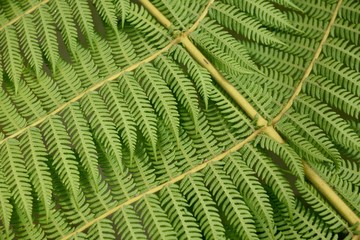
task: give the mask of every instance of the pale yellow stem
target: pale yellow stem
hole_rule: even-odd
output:
[[[44,0],[40,2],[24,12],[20,15],[16,16],[16,17],[0,27],[0,31],[1,31],[7,27],[13,24],[23,17],[33,12],[39,8],[43,5],[49,2],[49,0]]]
[[[256,126],[261,126],[264,132],[276,141],[280,143],[286,143],[275,129],[272,126],[262,127],[267,125],[267,122],[256,110],[222,75],[200,51],[196,47],[189,39],[186,35],[181,40],[182,43],[192,57],[198,61],[203,67],[207,69],[212,76],[216,81],[248,115],[252,119],[257,119]],[[307,178],[323,195],[344,218],[352,225],[360,221],[359,217],[355,214],[327,183],[314,171],[309,167],[305,161],[302,161],[304,166],[304,173]],[[331,27],[335,20],[338,11],[341,5],[341,0],[339,0],[334,13],[326,30],[325,31],[324,36],[319,46],[320,50],[317,50],[309,67],[300,83],[295,90],[295,92],[289,102],[275,120],[275,122],[278,121],[285,112],[291,106],[292,102],[301,89],[301,85],[310,73],[312,67],[320,53],[323,45],[330,31]],[[157,20],[165,26],[171,26],[171,22],[147,0],[142,0],[140,1],[146,8],[150,7],[150,11]]]

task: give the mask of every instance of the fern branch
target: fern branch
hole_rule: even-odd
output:
[[[268,126],[267,122],[256,110],[237,90],[233,85],[228,82],[225,78],[213,65],[188,38],[186,35],[181,40],[181,42],[188,51],[192,57],[196,59],[202,66],[206,68],[217,82],[229,95],[252,119],[256,120],[256,125],[261,127],[262,131],[264,132],[276,141],[280,143],[286,143],[279,134],[273,127],[274,121]],[[303,159],[304,170],[305,176],[318,187],[320,192],[328,199],[341,214],[346,219],[352,224],[360,222],[359,218],[334,191],[316,172],[309,167],[307,163]],[[331,27],[334,23],[342,2],[342,0],[339,0],[336,6],[331,19],[316,52],[310,64],[306,70],[303,78],[300,82],[300,86],[298,85],[292,98],[291,97],[292,102],[288,102],[278,116],[281,116],[274,118],[278,121],[283,115],[292,105],[292,103],[297,95],[300,91],[303,83],[312,70],[316,60],[320,54],[323,46],[330,33]],[[160,12],[147,0],[140,1],[153,9],[151,11],[158,20],[167,24],[166,26],[171,26],[170,21]]]
[[[299,94],[305,81],[306,81],[312,71],[315,64],[323,49],[324,44],[325,44],[327,39],[328,39],[331,29],[334,24],[342,3],[342,0],[339,0],[334,10],[330,20],[324,33],[320,43],[314,54],[312,59],[307,68],[305,69],[304,74],[300,81],[296,87],[293,94],[277,116],[272,120],[271,125],[275,125],[291,107],[292,106],[295,99]]]
[[[43,5],[49,2],[51,0],[44,0],[40,2],[27,10],[20,15],[19,15],[13,19],[9,21],[0,27],[0,31],[1,31],[7,27],[13,24],[25,16],[29,14],[30,14],[38,9]]]
[[[265,127],[263,127],[255,131],[242,141],[227,150],[216,156],[192,168],[186,172],[177,176],[162,184],[151,188],[144,192],[136,196],[131,198],[124,202],[110,209],[99,216],[89,221],[85,224],[62,238],[62,240],[69,239],[79,233],[87,229],[94,224],[111,215],[124,207],[134,203],[138,201],[147,195],[152,194],[158,192],[171,184],[177,183],[182,180],[186,177],[194,173],[198,172],[206,167],[211,163],[215,162],[220,161],[230,154],[239,150],[245,145],[253,140],[263,131]]]
[[[14,133],[8,136],[0,141],[0,145],[8,140],[16,137],[20,135],[26,131],[30,128],[38,125],[47,120],[49,117],[59,113],[71,104],[79,100],[88,94],[98,89],[107,83],[115,80],[126,73],[134,70],[143,65],[152,61],[162,54],[168,51],[175,45],[192,33],[197,28],[201,21],[206,15],[209,7],[213,0],[210,0],[208,4],[203,12],[191,27],[180,35],[175,38],[163,48],[155,52],[151,55],[138,62],[135,63],[126,68],[111,75],[93,85],[82,92],[73,98],[59,106],[56,109],[33,122],[25,127],[18,130]]]
[[[71,104],[79,100],[90,93],[98,89],[107,83],[115,80],[126,73],[134,70],[140,66],[145,64],[153,60],[163,53],[169,50],[169,49],[180,41],[181,37],[178,37],[173,40],[167,45],[162,49],[158,51],[146,58],[120,71],[113,74],[93,85],[73,98],[61,105],[56,108],[56,109],[40,118],[23,128],[22,128],[5,138],[0,141],[0,145],[8,140],[16,137],[20,135],[26,131],[30,128],[38,125],[47,120],[48,118],[57,114],[63,110]]]

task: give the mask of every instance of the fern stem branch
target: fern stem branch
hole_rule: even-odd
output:
[[[277,116],[273,119],[271,125],[275,125],[291,107],[292,106],[295,99],[299,94],[301,90],[303,85],[310,74],[315,64],[330,33],[332,27],[336,19],[338,13],[341,7],[342,1],[343,0],[338,0],[338,2],[332,14],[332,16],[329,22],[322,38],[317,49],[316,50],[311,61],[310,62],[307,68],[305,69],[304,74],[300,81],[294,90],[293,94]]]
[[[30,14],[39,8],[43,5],[49,2],[51,0],[44,0],[33,6],[24,12],[0,27],[0,31],[1,31],[7,27],[13,24],[23,17],[29,14]]]
[[[159,22],[167,28],[170,28],[172,24],[155,6],[151,3],[149,1],[139,0],[139,4],[140,2],[147,10],[149,12],[155,17],[158,21]]]
[[[246,144],[250,142],[255,139],[257,135],[261,133],[266,126],[255,131],[242,141],[235,145],[231,148],[225,151],[209,160],[205,160],[202,164],[200,164],[170,180],[162,184],[155,187],[151,188],[144,192],[136,196],[131,198],[124,202],[110,209],[101,215],[93,219],[74,231],[63,237],[62,240],[68,239],[85,230],[95,223],[96,223],[107,217],[126,206],[131,204],[150,194],[158,192],[169,185],[176,183],[180,181],[194,173],[199,172],[210,164],[221,160],[230,154],[239,150]]]
[[[238,92],[236,88],[227,81],[222,75],[200,51],[189,39],[188,37],[183,37],[181,42],[185,48],[190,54],[193,58],[197,60],[203,67],[205,67],[216,81],[235,101],[253,120],[258,116],[257,125],[259,126],[263,126],[267,125],[267,121],[263,117],[259,116],[257,112],[247,100]]]
[[[307,177],[312,183],[322,194],[327,196],[327,199],[335,209],[337,209],[348,222],[352,225],[357,224],[355,223],[360,223],[360,219],[344,202],[331,188],[305,161],[303,161],[304,169],[304,170],[307,175]],[[356,229],[360,230],[359,228]]]
[[[186,35],[181,40],[181,42],[192,57],[198,61],[203,67],[205,67],[216,81],[227,93],[248,115],[252,119],[257,119],[257,126],[261,127],[262,131],[281,144],[286,142],[274,128],[272,123],[269,127],[267,122],[245,98],[238,92],[236,88],[229,83],[224,77],[190,40]],[[360,219],[336,193],[318,174],[309,167],[307,163],[303,159],[304,173],[308,179],[323,195],[344,218],[352,225],[360,221]],[[303,83],[310,73],[315,63],[321,52],[323,46],[328,38],[331,28],[335,21],[338,12],[341,6],[342,0],[339,0],[329,23],[326,29],[323,37],[315,53],[313,58],[305,72],[304,75],[299,84],[296,88],[294,93],[279,115],[274,120],[278,121],[285,112],[291,107],[294,100],[301,90]],[[151,11],[155,13],[154,17],[158,19],[159,22],[170,22],[169,20],[165,21],[166,17],[158,10],[154,11],[153,8],[156,8],[147,0],[141,0],[145,7],[151,6]]]
[[[51,112],[38,119],[25,127],[20,129],[14,133],[1,140],[0,141],[0,145],[7,141],[9,139],[14,138],[20,135],[26,131],[30,128],[36,126],[40,124],[53,115],[57,114],[63,110],[71,104],[79,100],[86,95],[98,89],[107,83],[111,81],[115,80],[124,74],[132,71],[144,64],[150,62],[156,58],[163,53],[169,50],[171,47],[180,42],[181,38],[182,37],[178,37],[173,40],[167,45],[165,47],[140,61],[122,70],[111,75],[99,82],[93,85],[75,97],[61,105]]]

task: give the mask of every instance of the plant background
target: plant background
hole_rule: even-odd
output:
[[[65,239],[69,238],[96,239],[178,239],[296,239],[333,239],[353,236],[359,208],[359,89],[359,25],[360,7],[358,1],[209,1],[152,1],[159,12],[148,13],[149,1],[45,1],[1,1],[1,71],[0,119],[1,169],[0,173],[1,235],[4,239]],[[339,215],[304,176],[319,176],[331,185],[343,200],[341,205],[350,207],[352,215]]]

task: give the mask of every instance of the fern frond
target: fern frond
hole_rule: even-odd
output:
[[[180,1],[158,0],[153,3],[175,26],[171,26],[173,31],[178,29],[182,30],[186,29],[189,25],[195,21],[198,16],[197,16],[200,11],[203,4],[199,1],[180,0]]]
[[[11,203],[10,205],[11,192],[8,185],[5,183],[7,182],[5,178],[5,173],[2,169],[0,172],[0,218],[1,222],[5,229],[1,229],[8,234],[9,232],[10,222],[13,210],[13,207]]]
[[[336,38],[329,38],[324,46],[322,53],[327,57],[331,57],[336,60],[342,62],[346,66],[358,72],[360,71],[360,56],[359,58],[360,52],[360,47],[349,42],[345,40]]]
[[[278,38],[285,44],[281,45],[277,45],[276,48],[283,51],[293,55],[295,55],[306,60],[310,60],[312,58],[317,46],[318,42],[314,39],[288,33],[278,32],[274,35]]]
[[[180,174],[179,169],[175,161],[175,153],[173,150],[176,146],[177,141],[172,133],[169,129],[164,123],[163,121],[159,121],[159,136],[161,136],[158,141],[158,145],[156,155],[151,151],[151,145],[149,153],[149,159],[152,159],[152,165],[155,170],[157,174],[157,180],[160,182],[165,182],[169,179],[176,177]]]
[[[114,82],[111,82],[106,85],[100,89],[100,94],[103,98],[106,105],[109,110],[111,115],[113,118],[117,128],[118,132],[120,132],[121,137],[124,142],[128,147],[130,151],[131,156],[133,156],[135,150],[137,139],[137,127],[129,108],[126,103],[123,95],[118,88],[118,84]]]
[[[350,182],[355,185],[360,186],[360,172],[359,168],[360,168],[358,164],[354,162],[348,161],[343,161],[339,167],[339,175],[345,180]]]
[[[134,157],[134,159],[130,159],[129,156],[124,154],[124,159],[126,166],[129,170],[130,173],[132,173],[133,180],[137,189],[141,192],[151,188],[151,187],[156,186],[159,181],[155,173],[155,169],[152,167],[152,163],[150,158],[146,151],[139,146],[137,153]]]
[[[90,7],[88,2],[84,0],[79,0],[77,1],[68,1],[71,7],[74,18],[75,19],[77,24],[78,24],[81,31],[85,36],[88,41],[93,38],[94,34],[94,25],[91,13]]]
[[[141,1],[115,0],[26,0],[16,1],[4,0],[0,10],[0,239],[11,239],[254,239],[323,239],[350,238],[358,226],[346,223],[304,179],[313,172],[331,185],[355,215],[360,213],[359,193],[360,127],[358,123],[360,101],[359,54],[359,4],[354,0],[306,0],[258,0],[254,1],[170,0]],[[281,144],[264,135],[275,136]],[[303,169],[303,162],[312,166]]]
[[[337,38],[346,40],[356,45],[358,45],[359,41],[360,28],[358,24],[347,21],[340,18],[337,18],[334,24],[334,27],[332,31],[332,35],[330,36]]]
[[[136,70],[134,75],[135,77],[146,93],[151,102],[154,107],[155,111],[164,119],[165,124],[169,126],[176,136],[178,135],[179,121],[179,114],[177,110],[176,101],[170,90],[154,66],[150,64],[146,64]]]
[[[22,239],[29,239],[39,240],[44,239],[45,235],[44,231],[42,229],[39,225],[31,223],[29,223],[19,209],[16,209],[17,216],[15,216],[15,222],[17,223],[17,227],[14,230],[17,236]]]
[[[352,183],[348,181],[341,178],[338,173],[335,174],[324,166],[315,166],[315,167],[323,178],[336,190],[349,205],[350,208],[354,209],[359,215],[360,211],[360,200],[358,196],[359,196],[360,191],[358,187],[353,185]]]
[[[210,193],[204,184],[204,177],[202,173],[197,173],[187,178],[180,184],[180,188],[186,197],[188,201],[194,215],[199,223],[202,232],[206,239],[224,239],[225,235],[225,230],[221,222],[220,216],[215,204],[211,197]]]
[[[261,135],[260,138],[260,143],[261,147],[273,152],[274,153],[280,157],[286,164],[290,169],[292,173],[296,176],[302,181],[304,181],[304,171],[300,156],[296,154],[296,153],[289,145],[285,144],[281,144],[268,137],[265,135]]]
[[[56,74],[53,76],[54,80],[59,88],[59,90],[61,93],[62,98],[64,101],[68,101],[76,96],[83,91],[83,89],[80,81],[74,68],[69,64],[64,61],[60,60],[59,60],[56,66]]]
[[[155,239],[170,239],[168,240],[176,239],[176,233],[171,225],[169,220],[166,215],[165,211],[161,208],[159,198],[155,195],[151,195],[143,198],[139,203],[135,205],[135,209],[143,220],[144,226],[147,230],[150,238]]]
[[[335,212],[334,211],[314,188],[310,185],[305,182],[296,181],[296,186],[302,195],[302,199],[303,197],[309,205],[310,204],[316,213],[320,214],[319,215],[322,219],[328,226],[328,228],[335,232],[340,232],[344,230],[347,226],[347,225],[343,219]]]
[[[29,122],[33,122],[34,121],[41,116],[44,116],[46,113],[41,105],[41,103],[34,93],[31,90],[24,81],[20,81],[19,84],[19,88],[16,95],[15,90],[16,89],[14,89],[10,87],[7,89],[10,94],[9,94],[11,99],[15,106],[15,107],[20,115]]]
[[[225,52],[238,63],[243,67],[257,71],[257,67],[252,60],[249,55],[244,45],[240,42],[235,40],[223,27],[216,23],[216,21],[205,18],[200,27],[205,31],[207,35],[211,36],[211,37],[215,44],[221,48],[223,52]]]
[[[188,209],[190,207],[187,201],[182,194],[178,185],[170,185],[164,189],[160,194],[160,198],[162,206],[165,211],[169,217],[171,223],[175,230],[177,234],[177,239],[202,239],[202,234],[198,223],[192,214]]]
[[[292,92],[292,86],[294,86],[294,79],[290,76],[282,73],[274,69],[263,66],[259,67],[260,73],[254,73],[250,75],[242,76],[237,77],[239,78],[232,78],[234,84],[239,85],[239,88],[243,84],[247,84],[247,85],[256,87],[257,84],[264,88],[271,89],[277,92],[282,92],[284,95],[284,97],[289,96]],[[280,102],[284,102],[280,99],[279,100]]]
[[[222,164],[216,164],[218,163],[209,165],[209,166],[205,174],[205,183],[209,188],[218,204],[222,206],[222,210],[227,219],[228,222],[237,230],[237,234],[243,239],[258,239],[254,225],[254,221],[252,216],[242,197],[238,192],[236,188],[232,183],[230,179],[222,168]]]
[[[121,167],[122,159],[122,153],[121,155],[122,144],[119,137],[114,124],[113,123],[113,119],[110,114],[104,102],[98,94],[94,92],[89,94],[79,102],[83,111],[89,122],[91,128],[97,141],[105,147],[106,153],[112,160],[117,162]]]
[[[38,74],[42,69],[43,62],[41,50],[37,37],[36,31],[36,27],[34,22],[32,16],[26,16],[21,19],[22,20],[17,22],[16,27],[17,27],[17,31],[19,34],[19,42],[22,50],[26,59],[29,63],[35,70],[36,73]]]
[[[344,2],[338,14],[338,16],[345,20],[346,20],[355,24],[359,22],[360,20],[360,14],[359,16],[360,8],[360,3],[355,0],[350,0],[348,1],[344,1]]]
[[[306,63],[305,59],[299,57],[295,55],[284,52],[271,47],[266,46],[253,43],[246,43],[246,46],[250,54],[255,62],[260,65],[273,69],[286,75],[290,75],[290,76],[295,78],[300,78],[305,69],[305,65]]]
[[[198,124],[196,127],[191,118],[185,111],[181,111],[181,120],[183,123],[182,125],[185,130],[190,138],[191,138],[193,142],[193,146],[196,148],[196,152],[199,158],[203,160],[211,157],[218,154],[220,152],[220,148],[218,143],[213,134],[208,123],[208,121],[205,116],[201,111],[198,117]]]
[[[178,147],[176,150],[175,157],[175,161],[178,163],[179,171],[184,172],[199,164],[202,160],[196,154],[196,150],[192,140],[185,131],[181,128],[180,131],[179,135],[180,143],[179,142]]]
[[[117,11],[117,12],[120,18],[121,22],[121,26],[123,29],[125,25],[125,21],[128,15],[130,8],[130,1],[124,0],[116,0],[114,1]]]
[[[245,133],[247,127],[248,128],[252,129],[253,128],[251,123],[248,117],[244,116],[244,114],[238,110],[236,106],[234,106],[234,103],[227,98],[226,98],[225,94],[218,89],[214,87],[212,94],[213,97],[211,98],[215,103],[219,110],[223,115],[226,120],[231,124],[231,128],[236,129],[234,130],[240,129],[244,131]]]
[[[170,87],[173,93],[176,97],[179,103],[183,105],[191,115],[196,123],[199,112],[199,104],[197,100],[197,93],[195,88],[190,80],[179,66],[173,63],[171,58],[160,55],[155,61],[154,64],[159,70],[159,72],[164,80],[167,80],[167,84],[171,86]]]
[[[58,209],[55,209],[55,204],[51,203],[53,204],[50,207],[50,213],[48,214],[44,213],[46,212],[40,205],[37,211],[39,214],[39,223],[42,228],[46,234],[47,237],[52,238],[59,238],[62,236],[64,236],[73,229],[66,220],[63,213]]]
[[[326,21],[330,19],[332,11],[333,3],[330,2],[332,1],[299,1],[297,0],[296,3],[301,10],[306,13],[307,16],[324,21]]]
[[[320,100],[326,103],[331,106],[336,108],[355,118],[359,118],[360,108],[359,110],[360,102],[360,98],[353,94],[334,84],[330,81],[325,78],[318,76],[310,75],[306,82],[304,86],[305,92],[311,96]]]
[[[129,206],[124,206],[121,210],[114,213],[114,221],[116,228],[116,233],[122,238],[120,239],[129,240],[135,239],[144,240],[148,239],[143,225],[140,218],[136,213],[132,205],[127,205]]]
[[[103,20],[114,29],[117,29],[117,25],[116,8],[112,0],[92,0],[92,1],[99,13]]]
[[[206,54],[213,63],[214,61],[218,68],[223,69],[224,71],[236,76],[243,74],[248,74],[253,72],[243,67],[236,61],[228,55],[222,51],[222,49],[213,42],[213,40],[209,34],[203,33],[198,33],[194,32],[191,36],[197,46],[205,52],[205,56]]]
[[[74,52],[76,47],[77,32],[75,23],[73,18],[72,17],[72,13],[70,5],[65,1],[56,0],[54,1],[50,1],[50,9],[54,14],[54,19],[60,31],[66,45],[71,52]]]
[[[108,39],[109,45],[111,48],[113,54],[113,58],[117,66],[121,67],[119,68],[124,68],[139,61],[139,59],[136,54],[133,43],[132,42],[127,34],[123,32],[113,31],[111,31],[108,35]]]
[[[210,74],[192,58],[189,54],[184,48],[180,47],[176,47],[173,53],[174,55],[174,59],[176,60],[187,67],[187,74],[188,72],[190,78],[193,80],[198,91],[202,97],[206,107],[208,105],[208,101],[211,95],[212,89],[213,89],[212,80]]]
[[[37,78],[30,72],[25,72],[24,77],[25,82],[40,101],[43,109],[47,111],[52,111],[57,107],[64,103],[64,101],[57,85],[52,78],[45,74],[41,74],[39,77],[39,81],[37,81]]]
[[[20,80],[22,65],[23,64],[20,53],[20,48],[17,34],[14,26],[8,26],[4,30],[0,32],[0,39],[1,43],[0,48],[5,71],[13,83],[16,90],[18,87],[18,83]],[[0,16],[0,20],[1,26],[6,21],[3,16]]]
[[[64,125],[59,117],[54,117],[49,119],[41,125],[41,130],[44,136],[44,139],[47,144],[46,146],[49,153],[52,159],[53,168],[57,170],[59,177],[61,181],[70,192],[75,196],[77,196],[79,191],[79,177],[78,164],[76,160],[75,154],[70,147],[71,143],[70,138],[64,126]]]
[[[347,67],[340,62],[336,61],[331,58],[320,57],[315,65],[313,70],[316,75],[321,75],[332,80],[336,84],[344,88],[360,97],[360,78],[359,73]]]
[[[315,122],[324,129],[324,131],[328,133],[332,139],[346,147],[348,147],[360,150],[360,137],[355,134],[344,120],[335,113],[336,112],[331,111],[329,107],[317,100],[312,98],[305,95],[300,95],[294,105],[298,111],[303,114],[308,114],[313,120]]]
[[[295,127],[299,133],[315,146],[317,150],[318,150],[323,154],[318,156],[323,155],[330,158],[335,162],[340,162],[341,157],[339,152],[333,143],[321,128],[314,123],[308,116],[299,114],[295,112],[291,112],[291,114],[287,114],[287,116],[283,118],[283,120],[279,122],[276,126],[278,130],[282,131],[283,127],[283,123],[288,123]],[[319,159],[323,159],[321,156]],[[300,146],[302,145],[297,145]]]
[[[151,144],[154,149],[156,148],[157,138],[157,122],[155,113],[147,97],[146,96],[144,91],[139,85],[135,79],[132,74],[126,74],[121,77],[119,82],[121,92],[124,94],[125,100],[128,104],[139,127],[139,128],[146,138]]]
[[[247,0],[243,1],[229,0],[224,0],[225,3],[232,5],[237,7],[243,11],[255,17],[261,21],[264,25],[268,25],[272,27],[276,27],[282,29],[289,29],[293,28],[289,21],[283,13],[278,9],[274,7],[274,5],[269,2],[264,0],[256,1]]]
[[[230,176],[232,180],[237,187],[244,199],[247,205],[254,214],[254,217],[259,216],[258,218],[268,226],[269,226],[269,231],[273,232],[274,221],[273,218],[273,210],[270,204],[268,195],[262,185],[258,181],[253,170],[246,165],[240,154],[234,153],[227,158],[225,164],[224,169]]]
[[[282,43],[277,39],[275,38],[273,34],[264,27],[258,19],[252,17],[233,6],[221,3],[216,2],[210,7],[209,14],[210,18],[214,19],[222,25],[251,40],[262,43],[267,44],[271,44]]]
[[[94,34],[94,36],[92,39],[92,47],[90,48],[90,52],[93,60],[95,64],[99,70],[99,75],[104,78],[115,72],[117,69],[112,54],[111,49],[109,45],[105,39],[101,38],[98,34]]]
[[[107,239],[114,239],[115,237],[115,232],[113,228],[113,223],[111,220],[107,219],[104,219],[96,223],[89,228],[88,232],[88,236],[91,236],[87,239],[95,240],[96,239],[106,240]]]
[[[331,162],[325,155],[310,142],[304,137],[300,135],[297,134],[297,130],[294,126],[289,123],[282,123],[277,125],[279,130],[286,138],[290,143],[299,153],[299,155],[306,159],[310,161],[317,162],[323,162],[327,163]]]
[[[122,202],[127,200],[133,196],[138,193],[138,188],[137,190],[135,185],[133,177],[129,172],[128,168],[120,168],[119,164],[115,163],[112,159],[105,157],[107,156],[103,156],[98,159],[100,164],[102,173],[103,173],[105,182],[110,186],[113,198],[119,202]]]
[[[300,36],[305,37],[310,39],[314,39],[318,42],[319,42],[323,35],[326,27],[327,21],[311,17],[311,16],[304,15],[294,12],[288,12],[288,17],[293,20],[292,21],[294,25],[299,32],[301,32]]]
[[[13,197],[17,206],[18,206],[20,210],[24,211],[25,217],[29,220],[26,220],[32,222],[33,204],[33,198],[31,195],[32,187],[30,183],[29,177],[25,167],[25,162],[20,149],[20,144],[16,139],[11,139],[1,146],[1,168],[3,169],[5,181],[11,191]],[[8,214],[9,210],[3,212]]]
[[[251,130],[245,127],[244,128],[236,129],[232,128],[230,123],[226,120],[217,107],[212,103],[211,103],[205,113],[207,119],[211,130],[214,136],[217,140],[219,145],[219,148],[223,149],[227,149],[232,147],[234,143],[239,141],[249,135]]]
[[[102,179],[100,175],[98,175],[96,179],[92,179],[91,176],[86,179],[84,178],[81,183],[81,187],[83,190],[88,203],[92,213],[97,214],[97,213],[107,211],[118,203],[114,198],[110,189],[110,187],[107,183],[107,182]],[[86,176],[86,172],[81,172],[82,176]]]
[[[155,20],[142,6],[140,7],[133,3],[130,6],[129,17],[128,15],[128,20],[136,29],[141,31],[145,36],[148,42],[156,42],[160,45],[164,43],[166,39],[169,39],[167,31],[157,22]]]
[[[54,67],[59,58],[58,43],[56,35],[55,21],[49,12],[50,12],[49,5],[43,5],[34,12],[34,19],[37,30],[37,34],[39,38],[40,44],[46,58],[49,62],[52,67],[53,72],[54,71]]]
[[[300,201],[296,201],[296,210],[293,216],[293,221],[290,222],[289,219],[286,223],[287,226],[281,226],[281,231],[285,230],[287,234],[288,239],[336,239],[339,237],[329,230],[326,224],[320,219],[319,219],[317,215],[309,209],[306,209],[304,205]],[[286,213],[286,208],[283,203],[277,202],[278,201],[273,201],[283,218]]]
[[[73,145],[75,150],[78,154],[82,165],[89,175],[95,182],[99,175],[98,166],[98,158],[96,148],[93,137],[91,133],[89,125],[80,109],[79,103],[74,103],[65,110],[63,116],[63,120],[67,127],[67,131],[71,137],[71,141]]]
[[[47,164],[48,159],[46,158],[47,154],[45,146],[39,129],[35,128],[31,128],[26,131],[24,135],[21,136],[20,141],[20,147],[23,154],[25,158],[25,165],[28,170],[30,174],[30,179],[31,183],[34,187],[34,189],[44,205],[47,214],[49,213],[51,204],[52,194],[53,188],[51,176]]]
[[[244,77],[238,78],[233,77],[229,77],[229,79],[243,96],[245,96],[250,100],[248,100],[254,107],[258,112],[260,114],[266,119],[270,119],[280,111],[280,106],[276,102],[280,101],[284,98],[281,93],[276,93],[272,91],[268,90],[266,86],[263,87],[251,81]],[[256,74],[253,78],[258,77]],[[261,76],[265,78],[265,76]]]
[[[62,208],[67,221],[72,225],[76,225],[83,224],[94,218],[95,216],[91,211],[89,204],[86,200],[84,192],[83,192],[81,188],[78,193],[78,195],[74,196],[69,195],[64,191],[63,191],[56,196],[59,200],[59,204]],[[61,189],[61,187],[57,186],[57,189]]]
[[[240,152],[247,165],[254,170],[257,174],[272,190],[279,199],[281,201],[287,206],[290,217],[295,207],[294,200],[295,202],[294,195],[289,184],[285,179],[281,172],[277,171],[278,167],[266,156],[261,152],[251,145],[247,144],[244,148],[240,150]]]

